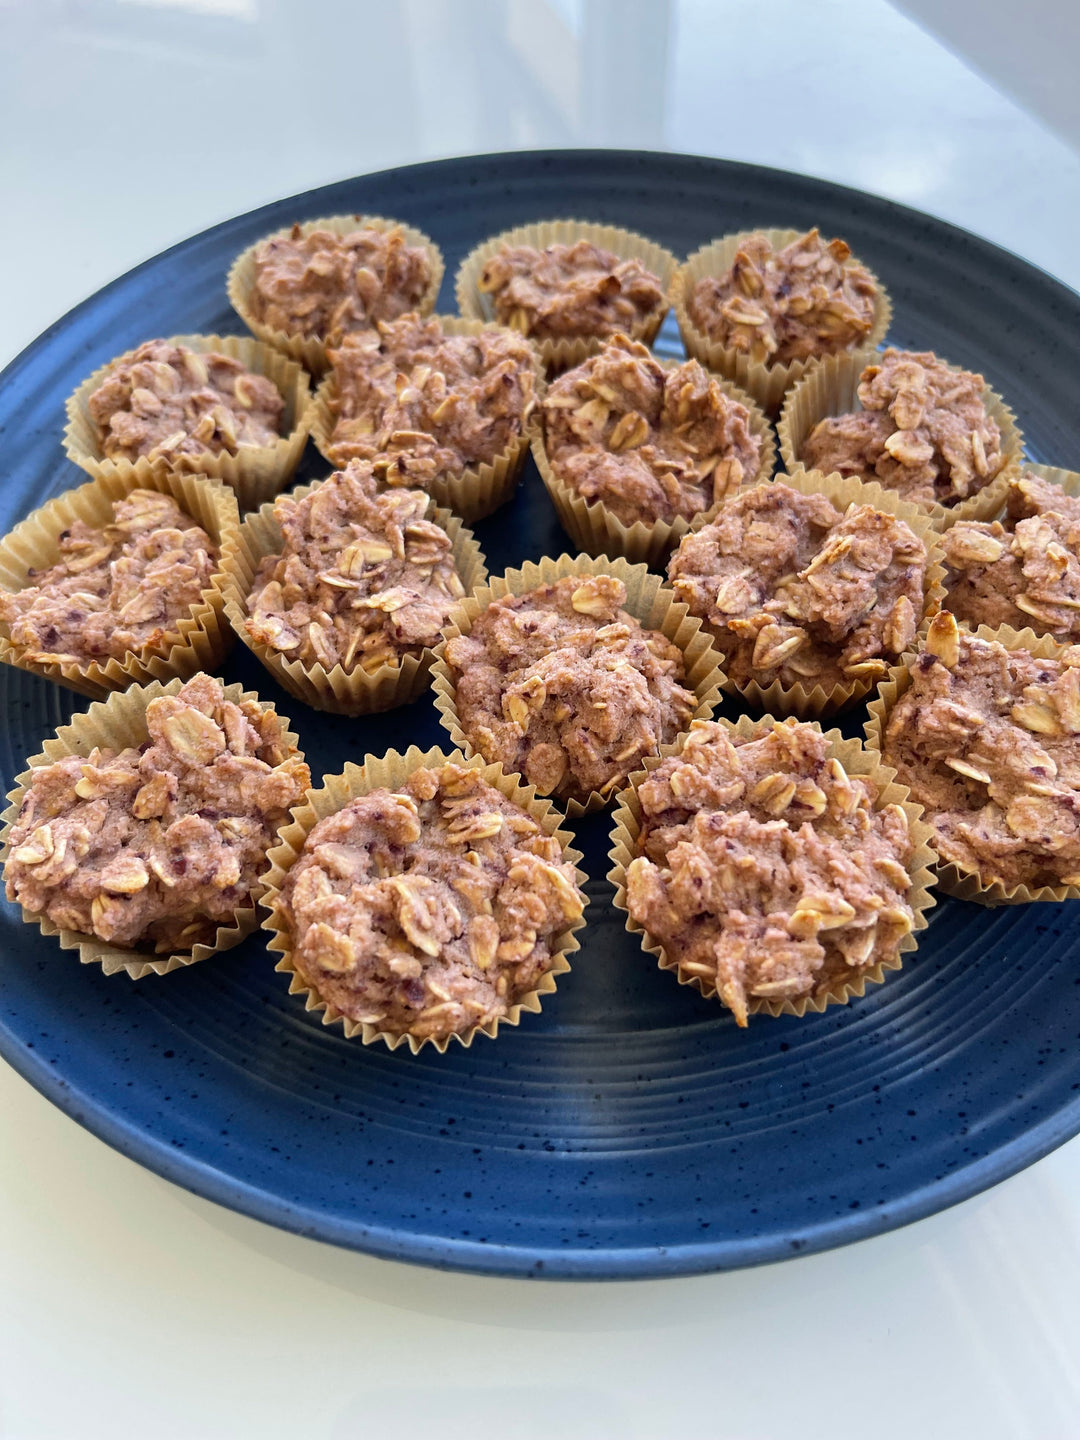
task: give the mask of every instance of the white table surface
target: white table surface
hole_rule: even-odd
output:
[[[868,1243],[755,1271],[669,1282],[553,1285],[446,1275],[369,1259],[283,1234],[194,1198],[105,1148],[0,1065],[0,1435],[5,1439],[361,1437],[395,1425],[453,1440],[459,1437],[729,1437],[733,1440],[978,1437],[982,1440],[1075,1440],[1080,1431],[1080,1141],[955,1210]],[[1080,287],[1080,161],[1073,150],[883,0],[775,0],[768,6],[688,0],[388,0],[360,4],[243,0],[0,0],[0,362],[12,356],[61,312],[131,265],[192,232],[281,195],[392,164],[467,152],[586,143],[669,148],[769,163],[843,181],[919,206],[984,234]],[[1043,46],[1011,0],[1000,0],[978,61],[1031,103],[1075,85],[1076,47]],[[868,99],[853,98],[869,74],[877,78]],[[1064,135],[1068,114],[1043,110]],[[1011,59],[1010,26],[1024,31]]]

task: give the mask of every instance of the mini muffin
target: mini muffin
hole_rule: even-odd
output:
[[[911,661],[905,686],[888,713],[881,745],[883,758],[926,810],[940,857],[985,888],[996,887],[1009,899],[1019,886],[1027,891],[1080,885],[1080,649],[1045,644],[1052,654],[1035,653],[994,640],[986,630],[976,637],[959,629],[951,612],[942,612],[931,624],[923,650]]]
[[[546,455],[553,475],[590,503],[599,502],[625,525],[694,518],[758,473],[763,451],[762,437],[753,430],[750,409],[732,396],[695,360],[666,369],[645,346],[619,333],[594,356],[553,382],[542,401]]]
[[[139,346],[131,355],[112,366],[86,403],[97,429],[101,452],[107,459],[134,462],[140,458],[168,463],[206,453],[236,455],[241,447],[266,447],[278,442],[285,402],[272,380],[247,370],[238,360],[216,352],[198,352],[186,346],[155,339]]]
[[[495,319],[537,341],[605,337],[639,326],[667,306],[663,281],[636,258],[623,259],[585,238],[570,244],[553,244],[541,249],[528,245],[504,245],[485,262],[476,286],[481,294],[490,295]]]
[[[847,997],[877,967],[895,968],[916,922],[911,871],[916,849],[907,814],[898,803],[882,804],[878,780],[848,771],[830,751],[838,733],[823,734],[815,724],[767,720],[734,728],[721,722],[695,722],[681,747],[635,785],[641,821],[633,858],[625,869],[625,906],[630,916],[664,952],[683,980],[722,1000],[743,1027],[751,1010],[788,1002],[799,1012],[814,1002]]]
[[[421,309],[436,270],[430,245],[410,244],[403,228],[366,225],[358,216],[355,228],[339,234],[334,229],[293,226],[291,231],[272,235],[254,247],[253,280],[245,302],[255,322],[289,336],[311,337],[333,344],[344,335]]]
[[[36,918],[123,949],[162,953],[213,944],[218,927],[234,925],[243,911],[252,915],[266,853],[309,782],[308,768],[291,748],[280,717],[247,698],[232,702],[217,679],[201,673],[171,694],[158,695],[145,706],[145,742],[119,750],[99,746],[32,767],[9,836],[5,866],[6,894]]]
[[[474,620],[468,634],[451,635],[442,653],[454,690],[457,723],[474,750],[509,771],[523,774],[539,793],[585,803],[593,792],[609,798],[646,754],[673,740],[695,712],[696,695],[687,687],[683,651],[660,631],[646,629],[625,609],[627,586],[613,575],[572,575],[519,595],[508,594],[491,602]]]
[[[100,529],[79,518],[60,535],[56,563],[29,571],[26,585],[15,593],[0,591],[0,620],[21,661],[33,666],[83,666],[156,650],[201,601],[218,567],[219,550],[210,537],[168,494],[146,489],[134,489],[114,503],[112,520]]]
[[[355,459],[371,461],[376,477],[386,486],[410,486],[437,493],[440,485],[480,466],[493,466],[517,445],[524,450],[529,423],[537,403],[537,354],[527,341],[506,328],[477,325],[455,334],[455,323],[409,315],[371,330],[347,336],[330,355],[333,370],[324,387],[325,431],[314,436],[323,454],[336,466]]]
[[[1029,472],[1009,481],[1004,519],[991,522],[959,521],[944,533],[941,542],[947,565],[948,610],[971,627],[1008,625],[1018,630],[1028,625],[1037,633],[1047,633],[1066,644],[1080,639],[1080,500],[1057,485]]]
[[[378,491],[369,463],[354,461],[298,499],[285,494],[274,503],[274,517],[283,534],[281,551],[262,558],[246,601],[245,631],[258,644],[309,667],[320,664],[328,671],[339,665],[347,672],[355,666],[370,673],[438,644],[451,607],[466,593],[453,559],[451,538],[443,528],[426,518],[431,498],[421,490]]]
[[[314,824],[272,905],[275,927],[287,931],[289,962],[302,981],[345,1021],[371,1028],[392,1045],[403,1036],[414,1044],[463,1037],[511,1017],[512,1009],[534,993],[563,950],[565,933],[580,922],[585,904],[573,865],[558,842],[524,807],[501,793],[478,770],[451,763],[437,768],[417,768],[395,789],[375,788]]]
[[[778,250],[767,235],[756,232],[743,237],[731,266],[719,275],[705,275],[696,281],[685,300],[688,318],[708,339],[766,366],[783,365],[856,348],[866,343],[873,327],[879,287],[871,272],[852,258],[848,245],[840,239],[823,242],[816,227]]]
[[[711,523],[685,537],[668,564],[668,576],[677,595],[707,626],[724,654],[727,677],[736,686],[822,687],[827,694],[841,686],[845,699],[883,677],[913,641],[927,606],[928,551],[924,541],[901,516],[867,503],[850,503],[843,512],[824,494],[806,493],[778,480],[729,498]]]
[[[1000,427],[988,411],[983,376],[955,368],[930,352],[915,353],[890,348],[862,371],[857,393],[862,410],[821,419],[804,441],[798,457],[807,468],[876,480],[916,504],[954,506],[990,484],[1006,464]]]

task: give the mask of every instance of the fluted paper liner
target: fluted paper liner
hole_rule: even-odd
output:
[[[720,341],[710,339],[690,318],[688,308],[694,287],[705,276],[719,277],[731,269],[739,249],[751,234],[765,234],[776,251],[782,249],[807,232],[798,230],[762,228],[744,231],[720,238],[692,254],[679,269],[672,282],[671,299],[687,352],[709,367],[729,377],[750,393],[770,416],[776,416],[785,394],[816,361],[816,357],[783,364],[767,365]],[[870,271],[877,288],[872,328],[851,353],[873,351],[885,337],[891,318],[892,309],[890,297],[878,277]],[[863,264],[859,257],[852,255],[851,262]]]
[[[439,476],[426,487],[438,506],[452,510],[470,524],[489,515],[512,498],[535,429],[545,387],[542,365],[536,351],[535,408],[526,419],[521,431],[493,461],[485,462],[455,474]],[[311,410],[310,434],[321,455],[337,469],[343,462],[335,458],[331,437],[337,421],[338,387],[335,371],[331,369],[318,388]],[[437,314],[436,319],[447,336],[477,334],[484,330],[498,330],[506,327]]]
[[[1007,888],[998,882],[986,885],[976,873],[941,857],[937,863],[938,884],[943,893],[989,907],[1080,898],[1080,886],[1044,886],[1032,888],[1022,885]],[[919,652],[911,651],[905,657],[905,662],[880,688],[868,708],[869,713],[864,730],[867,747],[882,757],[885,731],[892,709],[911,684],[910,666]],[[963,628],[980,639],[1000,642],[1007,650],[1025,650],[1038,657],[1058,659],[1065,647],[1049,636],[1040,636],[1028,628],[1018,631],[1005,625],[996,628],[982,625],[971,633],[968,626]]]
[[[532,442],[533,456],[563,527],[580,549],[592,555],[619,555],[631,561],[659,567],[688,531],[698,529],[716,517],[726,496],[689,520],[683,517],[652,522],[639,520],[628,526],[615,515],[603,500],[587,502],[579,491],[560,478],[553,469],[547,455],[543,416],[541,412]],[[746,488],[770,478],[776,465],[776,444],[772,428],[755,401],[731,382],[715,376],[724,394],[747,407],[750,415],[750,430],[761,442],[760,462],[755,473],[744,481],[740,488]],[[665,369],[674,369],[681,361],[665,361]]]
[[[860,376],[864,368],[879,361],[881,355],[860,352],[828,357],[815,363],[787,396],[777,428],[782,462],[786,467],[805,466],[800,457],[807,437],[821,419],[863,410],[857,393]],[[953,506],[919,504],[918,508],[932,517],[938,526],[948,518],[980,521],[993,518],[1004,505],[1009,479],[1020,472],[1023,453],[1023,437],[1012,412],[1001,397],[987,385],[982,392],[988,415],[1000,426],[1003,460],[1002,470],[987,486]]]
[[[8,804],[0,818],[0,866],[5,865],[10,849],[10,836],[34,770],[72,755],[88,756],[96,746],[117,751],[144,743],[148,737],[144,714],[151,699],[176,694],[184,682],[179,677],[166,684],[156,681],[111,694],[108,700],[93,703],[86,712],[76,714],[68,724],[58,728],[54,737],[45,741],[42,752],[30,758],[7,796]],[[191,950],[162,955],[114,945],[95,937],[59,927],[47,916],[21,907],[24,923],[37,924],[45,936],[57,936],[62,949],[78,949],[81,964],[99,964],[107,976],[123,972],[136,981],[152,974],[164,975],[202,961],[219,952],[235,947],[258,927],[256,907],[262,893],[261,875],[253,886],[251,903],[238,911],[235,925],[218,927],[213,944],[196,944]],[[275,708],[238,684],[223,686],[225,698],[235,703],[245,700],[257,702],[264,712]],[[303,754],[285,716],[279,714],[288,751],[302,759]]]
[[[924,582],[924,607],[916,634],[921,637],[943,602],[945,565],[939,537],[931,520],[915,506],[877,484],[835,474],[826,476],[797,467],[792,474],[777,473],[769,483],[784,484],[804,494],[823,494],[843,515],[850,504],[868,505],[901,518],[924,543],[928,556]],[[778,678],[764,686],[754,679],[742,682],[727,674],[724,689],[738,694],[751,705],[776,715],[793,715],[803,719],[822,719],[836,714],[862,700],[881,680],[872,678],[855,679],[829,688],[809,680],[786,685]],[[900,655],[892,662],[887,662],[889,675],[904,662]],[[714,635],[719,650],[723,651],[718,637]],[[707,622],[703,627],[713,633]]]
[[[270,345],[317,376],[325,372],[328,363],[323,338],[278,330],[255,317],[251,304],[256,278],[255,253],[258,247],[268,239],[290,237],[294,227],[290,225],[261,238],[238,255],[229,272],[227,283],[228,297],[235,311],[258,339]],[[422,315],[428,315],[434,308],[444,273],[444,260],[440,249],[425,233],[403,222],[379,216],[349,214],[302,222],[298,227],[303,237],[317,230],[329,230],[338,235],[346,235],[359,228],[368,228],[384,232],[396,228],[401,229],[408,246],[426,249],[431,265],[431,279],[416,309]]]
[[[914,929],[902,938],[897,956],[862,970],[849,981],[838,975],[822,995],[782,999],[750,998],[747,1009],[753,1014],[804,1016],[807,1012],[822,1013],[828,1006],[863,997],[867,985],[882,984],[888,972],[902,969],[901,956],[917,949],[916,933],[928,926],[927,912],[937,903],[933,895],[935,855],[931,827],[922,819],[923,808],[910,799],[908,790],[895,781],[895,772],[857,740],[844,739],[837,729],[824,731],[829,744],[829,757],[837,759],[849,774],[870,778],[880,787],[875,810],[897,803],[906,814],[914,850],[908,869],[914,883],[905,896],[914,913]],[[643,949],[656,958],[661,969],[675,972],[680,984],[693,986],[706,998],[716,997],[715,984],[682,970],[677,956],[672,956],[631,917],[627,906],[625,876],[630,862],[637,857],[641,820],[638,787],[668,756],[682,752],[686,734],[672,745],[662,747],[661,754],[647,758],[644,768],[635,773],[617,799],[609,856],[614,865],[606,877],[615,888],[614,906],[626,914],[625,930],[640,936]],[[769,715],[756,721],[744,715],[735,722],[719,721],[733,735],[750,739],[768,732],[775,722]]]
[[[296,698],[318,710],[354,716],[376,713],[412,702],[427,688],[435,649],[426,647],[419,656],[406,653],[397,664],[386,664],[370,674],[356,666],[347,672],[339,663],[328,672],[319,662],[309,667],[255,640],[248,631],[246,603],[258,565],[265,556],[282,552],[282,534],[274,515],[274,502],[268,502],[246,518],[239,532],[239,547],[243,562],[226,586],[224,610],[233,630],[284,689]],[[467,595],[487,579],[484,557],[471,530],[450,512],[430,505],[429,517],[451,537],[453,559]],[[291,497],[300,500],[323,481],[294,490]]]
[[[628,594],[623,609],[636,618],[645,630],[659,630],[683,652],[685,673],[684,685],[696,695],[697,705],[691,719],[709,719],[719,699],[724,678],[720,658],[708,633],[658,576],[649,572],[644,564],[632,564],[621,558],[561,555],[557,560],[548,556],[495,577],[457,605],[448,622],[432,670],[435,707],[454,744],[471,756],[477,753],[461,726],[456,709],[456,686],[445,658],[445,643],[459,634],[468,634],[480,613],[494,600],[509,594],[520,595],[572,575],[589,576],[609,575],[623,581]],[[558,798],[571,819],[610,806],[614,797],[593,790],[584,800]]]
[[[373,1024],[352,1020],[327,1001],[300,975],[292,959],[290,926],[280,894],[289,870],[300,856],[309,833],[320,820],[343,809],[351,801],[381,787],[396,791],[417,769],[454,764],[479,771],[485,781],[531,816],[561,846],[563,859],[574,864],[577,884],[583,888],[588,878],[579,866],[582,855],[570,845],[571,835],[559,826],[563,816],[551,802],[536,796],[535,787],[479,757],[466,758],[459,750],[447,753],[436,746],[424,751],[413,745],[404,754],[391,750],[380,756],[367,755],[362,766],[349,762],[342,773],[324,777],[322,786],[309,790],[304,802],[292,810],[292,823],[281,832],[279,844],[269,852],[263,903],[269,913],[261,924],[271,934],[267,949],[281,956],[275,970],[290,975],[290,993],[304,996],[306,1009],[320,1014],[325,1027],[341,1023],[348,1038],[358,1038],[365,1044],[385,1043],[391,1051],[406,1042],[414,1055],[428,1043],[444,1054],[452,1038],[468,1048],[479,1033],[495,1039],[501,1025],[518,1026],[523,1012],[539,1013],[542,996],[556,991],[556,977],[570,970],[569,956],[581,947],[576,933],[585,925],[584,915],[562,932],[553,946],[551,966],[540,978],[536,988],[510,1007],[508,1015],[450,1036],[417,1038],[411,1034],[383,1031]]]
[[[550,220],[516,227],[485,240],[464,258],[458,270],[454,287],[461,316],[479,320],[494,320],[495,314],[491,297],[479,290],[480,277],[489,259],[505,247],[526,246],[542,250],[556,244],[570,245],[584,239],[624,260],[637,260],[658,279],[665,297],[657,309],[633,325],[629,332],[632,338],[648,345],[654,340],[669,309],[669,290],[680,262],[669,250],[628,229],[576,220]],[[611,335],[550,338],[532,337],[540,349],[545,364],[552,373],[572,367],[598,351]]]
[[[225,588],[241,564],[239,515],[234,492],[218,480],[202,476],[153,471],[143,475],[114,473],[70,490],[31,513],[0,541],[0,589],[15,593],[28,586],[30,570],[47,568],[58,561],[60,535],[79,519],[98,529],[112,522],[115,502],[141,487],[169,495],[210,535],[220,554],[209,583],[196,604],[168,630],[159,643],[124,655],[74,664],[40,663],[28,658],[24,647],[11,642],[8,625],[0,623],[0,661],[38,674],[96,700],[136,683],[191,676],[200,670],[217,671],[234,640],[224,616]]]
[[[311,399],[309,374],[269,345],[248,337],[207,335],[180,335],[167,338],[165,344],[187,347],[198,353],[218,352],[240,362],[248,371],[271,380],[286,401],[281,420],[282,433],[274,443],[266,446],[240,445],[236,454],[203,452],[166,459],[106,458],[102,452],[99,431],[87,408],[90,397],[100,386],[113,367],[130,359],[136,347],[96,370],[68,399],[64,444],[69,458],[97,479],[133,474],[141,484],[152,469],[164,469],[182,473],[198,473],[220,479],[235,490],[241,511],[255,508],[285,488],[299,463],[309,433]]]

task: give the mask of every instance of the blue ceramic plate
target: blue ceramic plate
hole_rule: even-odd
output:
[[[657,969],[609,906],[607,815],[576,824],[592,883],[583,949],[543,1012],[497,1040],[414,1057],[344,1040],[290,998],[258,935],[237,950],[162,980],[105,979],[4,907],[0,916],[0,1053],[43,1094],[121,1152],[199,1194],[271,1223],[333,1243],[436,1266],[521,1275],[620,1277],[689,1273],[770,1261],[863,1238],[937,1211],[1010,1175],[1080,1130],[1080,945],[1075,904],[989,910],[950,900],[935,909],[914,960],[859,1002],[802,1020],[758,1018],[741,1034],[727,1013]],[[817,226],[845,237],[886,283],[896,305],[891,339],[979,369],[1016,410],[1033,459],[1067,465],[1080,461],[1079,297],[1015,257],[939,221],[869,196],[796,175],[704,159],[619,152],[559,152],[454,160],[355,179],[266,207],[184,242],[104,289],[51,328],[0,376],[0,531],[84,476],[61,451],[65,398],[94,367],[149,336],[198,331],[241,332],[224,294],[233,256],[261,235],[296,219],[363,210],[400,217],[433,235],[448,261],[440,308],[450,311],[456,264],[484,236],[533,219],[576,216],[630,226],[684,255],[714,236],[753,225]],[[394,744],[446,742],[429,698],[381,719],[339,720],[308,711],[283,693],[239,645],[224,675],[257,690],[292,719],[316,777]],[[33,676],[0,666],[3,788],[80,699]],[[514,502],[477,528],[492,571],[568,547],[532,465]],[[310,446],[298,480],[327,472]],[[678,336],[669,324],[659,347],[678,354]]]

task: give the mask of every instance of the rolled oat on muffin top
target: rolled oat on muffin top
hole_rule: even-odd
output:
[[[986,408],[983,376],[954,368],[930,352],[910,352],[889,348],[862,372],[857,392],[863,410],[820,420],[803,444],[799,460],[808,468],[874,479],[916,504],[952,506],[989,485],[1006,464],[1000,429]]]
[[[714,990],[742,1027],[747,1024],[750,1002],[816,998],[841,983],[852,983],[876,965],[895,961],[915,918],[908,897],[914,848],[905,812],[896,804],[875,808],[880,792],[874,779],[848,774],[838,759],[829,757],[830,740],[816,726],[791,720],[766,722],[750,737],[715,722],[695,721],[679,753],[667,758],[636,787],[642,815],[637,854],[626,869],[626,903],[629,914],[675,960],[682,975]]]
[[[643,345],[617,333],[598,354],[561,376],[549,388],[542,403],[546,452],[553,474],[591,503],[600,502],[626,525],[693,518],[757,473],[761,458],[761,440],[750,430],[751,411],[724,391],[721,385],[694,359],[667,370]]]
[[[79,519],[60,535],[56,563],[46,568],[28,571],[26,587],[14,593],[0,591],[0,622],[7,626],[9,639],[34,664],[84,664],[155,648],[190,613],[212,581],[220,553],[208,534],[169,496],[154,490],[136,489],[114,503],[112,521],[100,530]]]
[[[891,708],[883,734],[882,757],[925,810],[940,857],[989,886],[1040,888],[1080,885],[1080,648],[1067,646],[1057,657],[1040,656],[961,631],[950,611],[940,613],[931,624],[924,647],[910,664],[910,685]]]
[[[850,249],[842,239],[823,242],[816,227],[776,252],[766,234],[753,233],[744,239],[730,268],[721,275],[700,277],[687,299],[687,312],[693,324],[711,339],[766,365],[783,364],[856,348],[872,331],[878,287],[870,272],[852,258]]]
[[[607,336],[630,330],[666,304],[663,282],[636,259],[624,259],[584,238],[572,244],[553,244],[541,249],[526,245],[504,246],[486,262],[476,286],[482,294],[491,294],[495,319],[536,340]]]
[[[1018,630],[1026,626],[1066,643],[1080,639],[1080,498],[1068,495],[1059,486],[1027,472],[1010,481],[1003,520],[987,523],[959,521],[943,534],[941,542],[947,564],[948,609],[959,619],[974,627],[1008,625]]]
[[[355,665],[369,673],[438,644],[451,607],[465,592],[453,560],[451,536],[427,516],[431,498],[420,490],[389,490],[379,493],[369,463],[354,461],[298,500],[285,494],[275,502],[274,517],[282,531],[282,551],[262,558],[246,602],[246,629],[255,641],[309,667],[317,663],[329,671],[339,664],[347,672]]]
[[[469,334],[446,334],[437,318],[426,320],[411,314],[371,330],[347,336],[330,355],[336,389],[334,424],[325,453],[338,466],[352,459],[371,460],[376,475],[384,484],[429,488],[433,480],[495,460],[525,430],[536,405],[536,354],[527,341],[509,330],[491,327]]]
[[[520,595],[505,595],[480,612],[467,635],[454,636],[445,643],[444,659],[453,681],[458,722],[470,745],[487,759],[524,775],[540,794],[585,801],[593,791],[609,796],[641,762],[642,756],[673,740],[695,711],[695,695],[683,684],[685,673],[682,651],[659,631],[646,630],[624,609],[626,586],[613,576],[574,575]]]
[[[291,809],[302,797],[311,777],[301,757],[290,751],[280,717],[248,700],[236,704],[226,699],[220,680],[200,673],[172,695],[154,697],[145,708],[147,741],[119,752],[95,747],[88,756],[74,755],[32,769],[18,817],[12,827],[5,873],[7,897],[61,927],[120,946],[144,946],[159,953],[212,942],[218,927],[233,924],[240,909],[250,909],[267,852]]]
[[[376,789],[316,823],[286,878],[279,907],[291,934],[291,962],[302,979],[346,1018],[375,1026],[382,1033],[432,1040],[462,1034],[509,1014],[550,968],[558,938],[580,919],[585,905],[571,862],[564,860],[558,840],[472,769],[451,764],[415,770],[398,790]]]
[[[144,456],[152,461],[206,453],[235,455],[241,446],[269,447],[278,440],[285,401],[271,380],[248,371],[240,362],[217,352],[201,352],[155,339],[141,345],[131,356],[111,366],[101,384],[88,398],[87,409],[97,428],[102,453],[106,458],[134,461]]]
[[[841,686],[868,679],[880,679],[914,639],[924,612],[928,555],[924,542],[902,518],[867,504],[851,504],[843,514],[825,495],[805,494],[778,480],[729,498],[711,523],[685,537],[667,565],[670,583],[681,600],[707,625],[725,655],[725,672],[734,683]]]
[[[386,229],[368,226],[358,216],[356,228],[342,235],[330,229],[305,230],[297,223],[290,233],[271,236],[257,245],[254,256],[254,283],[248,301],[255,320],[287,334],[309,336],[331,342],[352,331],[367,329],[380,320],[392,320],[419,307],[433,276],[431,257],[423,246],[409,245],[401,227]]]

